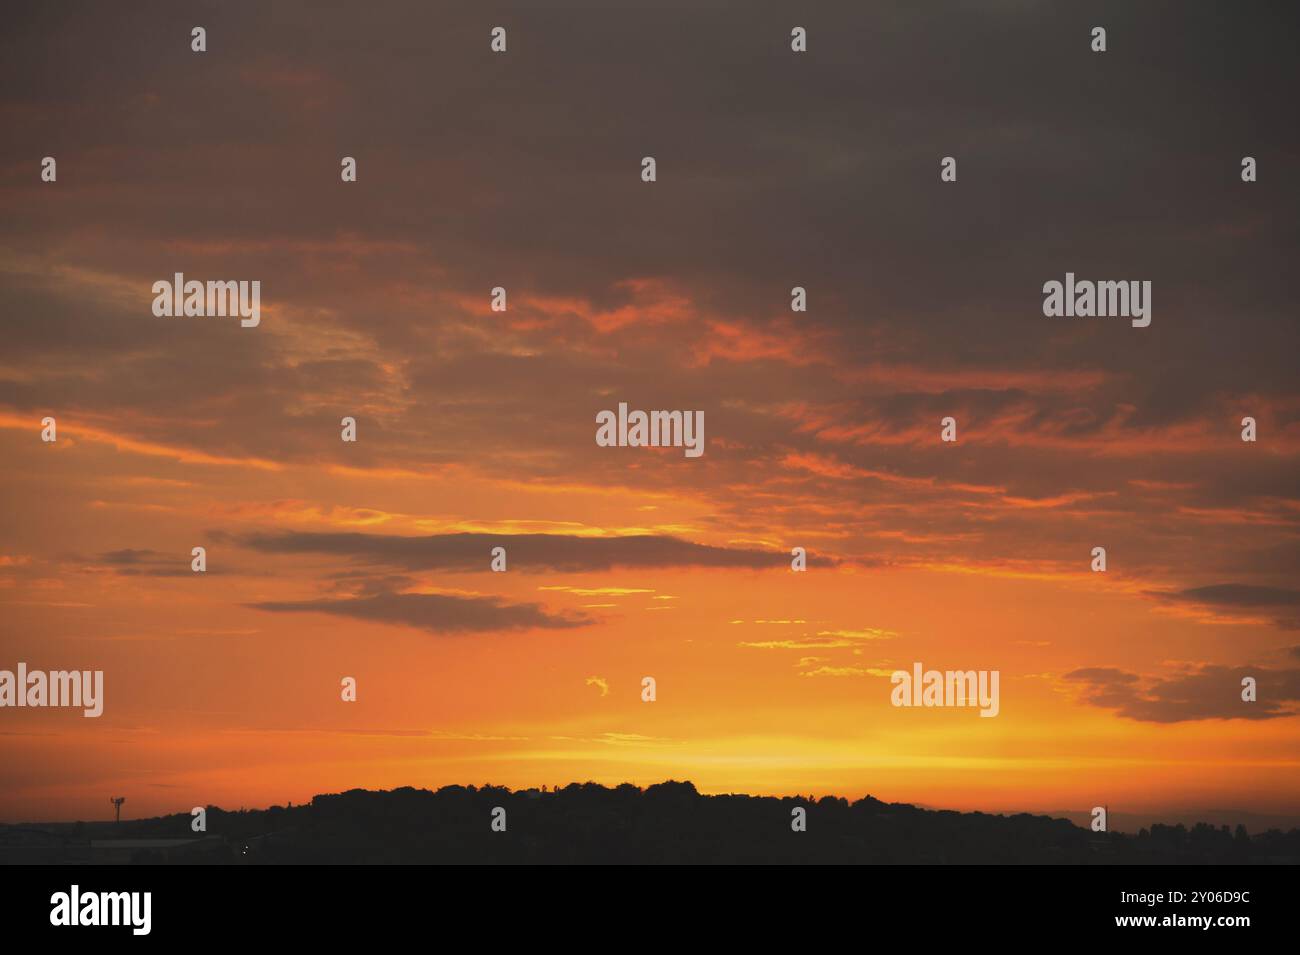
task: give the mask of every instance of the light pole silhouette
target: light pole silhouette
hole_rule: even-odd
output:
[[[111,797],[110,800],[115,808],[115,823],[120,823],[120,811],[122,803],[125,801],[125,797]]]

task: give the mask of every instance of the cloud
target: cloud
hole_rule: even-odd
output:
[[[867,641],[896,638],[898,634],[894,632],[877,628],[867,627],[859,629],[839,629],[818,631],[815,635],[804,634],[789,638],[759,641],[740,641],[737,646],[764,649],[838,649],[856,647]],[[759,620],[754,623],[802,624],[802,620],[765,621]]]
[[[800,674],[805,677],[847,677],[871,675],[874,671],[864,668],[841,666],[822,666],[812,669],[806,669]]]
[[[609,685],[605,678],[598,676],[590,676],[586,678],[585,683],[588,686],[595,686],[599,689],[601,698],[609,695]]]
[[[572,593],[581,596],[601,596],[618,597],[635,594],[654,593],[653,589],[616,587],[602,587],[590,588],[574,587],[563,585],[538,586],[538,591],[555,591]]]
[[[1184,601],[1209,606],[1239,608],[1278,607],[1300,607],[1300,590],[1235,583],[1228,583],[1191,588],[1179,591],[1147,592],[1168,601]]]
[[[1176,591],[1146,591],[1145,593],[1165,603],[1193,607],[1199,612],[1231,621],[1235,619],[1251,622],[1259,616],[1251,611],[1271,611],[1283,616],[1273,616],[1272,625],[1282,630],[1300,630],[1300,620],[1294,614],[1295,608],[1300,607],[1300,590],[1277,587],[1236,583],[1227,583],[1192,588]]]
[[[35,319],[13,325],[0,366],[0,403],[29,428],[32,411],[55,407],[96,442],[218,466],[279,467],[415,480],[451,468],[538,485],[572,482],[704,498],[715,521],[748,531],[829,524],[847,548],[877,532],[900,532],[898,551],[965,540],[981,556],[1024,553],[1026,541],[1070,540],[1062,525],[1079,512],[1157,524],[1184,502],[1192,519],[1295,519],[1262,496],[1295,496],[1295,329],[1284,265],[1295,258],[1296,190],[1273,176],[1251,186],[1175,156],[1199,155],[1207,115],[1262,156],[1291,154],[1293,133],[1270,119],[1287,106],[1289,16],[1193,19],[1181,52],[1215,46],[1231,85],[1193,69],[1153,72],[1141,61],[1107,61],[1106,81],[1166,104],[1159,118],[1105,109],[1106,96],[1080,97],[1076,75],[1090,53],[1043,40],[1070,31],[1071,15],[1028,3],[1014,15],[959,7],[938,26],[925,11],[840,3],[833,16],[841,36],[882,38],[864,72],[855,42],[823,44],[796,78],[766,15],[741,22],[706,4],[693,35],[721,40],[682,45],[673,21],[650,9],[598,11],[583,3],[517,11],[527,48],[494,60],[499,80],[462,89],[465,116],[499,115],[529,95],[530,51],[567,50],[547,71],[548,94],[510,121],[529,151],[503,150],[475,123],[411,122],[392,91],[423,83],[428,63],[403,35],[469,35],[478,29],[473,11],[409,10],[365,25],[288,0],[291,9],[312,10],[314,44],[295,43],[293,19],[250,6],[224,11],[223,32],[249,39],[196,73],[186,45],[171,43],[166,5],[147,1],[129,18],[82,8],[74,33],[44,17],[26,18],[0,37],[0,52],[13,74],[0,159],[14,172],[1,234],[0,308]],[[1157,369],[1139,348],[1117,348],[1115,325],[1043,320],[1038,289],[1071,262],[1092,278],[1137,261],[1160,292],[1154,337],[1165,314],[1181,316]],[[615,382],[631,396],[707,410],[711,445],[702,466],[595,448],[590,421]],[[260,276],[271,313],[253,335],[221,322],[151,320],[148,283],[183,265],[200,278]],[[343,221],[304,175],[341,130],[375,141]],[[1146,3],[1112,11],[1111,30],[1142,43],[1159,38],[1169,10]],[[934,151],[918,127],[965,144],[961,190],[938,186]],[[1261,419],[1261,451],[1244,470],[1226,450],[1239,404]],[[664,180],[651,190],[622,172],[650,129],[663,145]],[[28,143],[60,141],[59,193],[27,175]],[[512,261],[509,312],[489,312],[483,276]],[[456,43],[439,63],[448,76],[479,76],[482,50]],[[1006,489],[985,515],[954,504],[958,486]],[[938,416],[959,417],[961,449],[934,450]],[[337,438],[340,406],[360,417],[363,440],[345,450]],[[789,312],[787,274],[810,288],[808,322]],[[44,74],[41,52],[57,34],[66,54],[56,83]],[[821,424],[775,413],[784,400],[827,412]],[[1077,157],[1100,136],[1123,147],[1082,164]],[[1250,336],[1220,317],[1250,302]],[[845,113],[865,109],[879,120],[869,128],[844,125]],[[581,133],[584,115],[606,117],[599,142]],[[717,103],[764,102],[717,122]],[[1134,210],[1124,234],[1115,235],[1110,207]],[[1183,547],[1163,526],[1145,549]],[[156,57],[102,59],[146,43]],[[665,42],[681,53],[668,73],[659,69]],[[577,29],[603,38],[576,48],[566,40]],[[1242,566],[1226,534],[1219,560]],[[1129,566],[1153,566],[1153,555],[1128,552]],[[1158,188],[1131,169],[1161,168]],[[894,188],[864,194],[860,182],[890,182]]]
[[[818,637],[835,637],[856,640],[890,639],[898,636],[896,632],[875,628],[869,627],[857,630],[843,629],[818,631]]]
[[[193,575],[191,554],[187,551],[177,554],[167,554],[155,550],[126,548],[102,553],[86,560],[82,569],[86,572],[95,574],[106,573],[118,576],[154,577],[184,577]],[[222,572],[221,568],[211,567],[205,572],[215,576]]]
[[[278,613],[323,613],[388,624],[412,627],[434,633],[487,632],[526,629],[567,629],[585,626],[595,621],[581,613],[552,614],[533,603],[512,604],[495,597],[475,597],[441,594],[390,593],[373,596],[342,599],[321,599],[298,601],[274,601],[249,604],[251,608]]]
[[[1079,686],[1083,703],[1116,711],[1117,715],[1140,722],[1171,723],[1210,719],[1267,719],[1296,715],[1295,703],[1300,702],[1300,669],[1276,669],[1200,665],[1189,672],[1170,677],[1143,678],[1137,674],[1110,667],[1080,668],[1063,675],[1063,679]],[[1241,697],[1243,677],[1253,677],[1257,682],[1257,702],[1244,702]]]
[[[367,534],[359,532],[339,533],[286,532],[246,535],[235,539],[240,545],[266,553],[310,553],[335,556],[412,570],[438,570],[458,572],[479,572],[487,569],[491,547],[505,546],[510,569],[528,572],[575,572],[604,571],[616,568],[656,568],[689,567],[758,569],[788,567],[789,555],[750,549],[721,548],[658,535],[645,535],[599,538],[549,534],[502,535],[467,533],[410,537]],[[810,559],[810,565],[832,563],[828,558]]]

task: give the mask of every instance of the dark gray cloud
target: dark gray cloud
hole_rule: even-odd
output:
[[[595,620],[581,613],[552,614],[536,603],[509,603],[499,598],[436,594],[389,593],[380,595],[345,599],[318,599],[298,601],[275,601],[249,604],[251,608],[278,613],[323,613],[382,623],[411,627],[434,633],[486,632],[528,629],[569,629],[590,625]]]
[[[334,533],[286,532],[235,536],[237,544],[268,554],[319,554],[410,570],[438,570],[481,573],[489,569],[491,548],[505,547],[508,567],[511,571],[572,573],[627,568],[660,568],[683,567],[760,569],[790,567],[789,553],[702,545],[667,536],[645,535],[599,538],[546,534],[497,535],[474,533],[445,534],[414,537],[369,534],[358,532]],[[831,564],[830,560],[809,555],[809,564]]]
[[[188,550],[177,554],[170,554],[150,549],[123,548],[87,558],[71,557],[70,561],[80,564],[83,571],[90,573],[107,573],[115,576],[136,577],[179,577],[194,576],[191,563],[193,558]],[[213,567],[205,572],[216,575],[221,572],[220,568]]]
[[[1228,583],[1191,588],[1175,592],[1162,592],[1157,595],[1166,600],[1190,602],[1205,605],[1238,608],[1274,607],[1289,607],[1300,606],[1300,590],[1235,583]]]
[[[199,254],[193,268],[218,255],[275,277],[276,295],[328,303],[338,292],[293,241],[338,236],[409,243],[417,252],[366,263],[374,280],[398,277],[419,260],[446,267],[437,284],[482,292],[508,262],[513,285],[610,304],[619,297],[612,280],[634,275],[674,275],[712,312],[759,319],[775,314],[795,275],[814,291],[816,321],[837,330],[846,360],[868,360],[883,328],[907,354],[967,365],[1124,368],[1140,421],[1177,419],[1207,386],[1286,387],[1289,369],[1276,346],[1296,343],[1289,288],[1274,262],[1295,251],[1296,188],[1280,170],[1298,141],[1285,117],[1299,70],[1286,44],[1299,18],[1282,4],[1239,18],[1170,2],[1092,4],[1085,12],[1047,3],[949,4],[942,10],[840,3],[796,14],[785,4],[694,4],[674,10],[658,4],[501,3],[492,16],[511,30],[511,53],[489,55],[485,16],[460,4],[377,3],[363,24],[349,12],[296,3],[187,10],[146,2],[122,11],[77,4],[56,17],[32,4],[1,42],[15,130],[0,153],[16,177],[34,142],[68,158],[65,182],[81,219],[105,220],[124,202],[137,212],[114,223],[130,239],[110,255],[122,262],[161,234],[232,241],[230,250]],[[1139,337],[1104,323],[1047,323],[1038,312],[1041,282],[1069,268],[1084,274],[1132,273],[1156,280],[1156,331]],[[38,183],[15,195],[14,234],[60,228]],[[405,314],[368,314],[344,320],[394,347],[421,336]],[[629,188],[642,154],[657,154],[663,174],[653,190]],[[337,188],[337,155],[358,155],[362,179],[351,193]],[[197,15],[209,25],[210,52],[191,54],[187,31]],[[792,17],[810,29],[810,53],[795,57],[787,47]],[[1260,182],[1243,188],[1236,164],[1249,151],[1264,163]],[[959,157],[960,184],[937,186],[938,157]],[[1104,21],[1112,48],[1101,56],[1088,51],[1088,30]],[[282,245],[241,254],[239,239],[270,236]],[[59,34],[62,57],[49,58],[42,39]],[[71,35],[56,25],[74,14],[85,28]],[[176,257],[162,245],[148,254],[159,265]]]
[[[1088,682],[1098,686],[1116,685],[1121,686],[1136,684],[1140,678],[1135,674],[1111,667],[1089,667],[1074,670],[1064,675],[1065,679]]]
[[[1144,679],[1136,674],[1109,667],[1082,668],[1064,674],[1063,679],[1081,686],[1084,701],[1091,705],[1116,711],[1119,716],[1143,722],[1170,723],[1210,719],[1269,719],[1296,715],[1300,696],[1300,669],[1271,669],[1260,667],[1231,667],[1208,665],[1178,676]],[[1249,676],[1256,680],[1257,699],[1253,702],[1242,701],[1242,679]]]
[[[103,563],[113,565],[137,565],[148,562],[153,563],[161,559],[163,555],[156,551],[148,549],[136,549],[126,548],[102,553],[98,559]]]
[[[1294,608],[1300,607],[1300,591],[1290,588],[1238,583],[1228,583],[1196,587],[1178,591],[1147,591],[1148,595],[1166,603],[1184,603],[1231,613],[1235,611],[1253,615],[1261,611],[1273,613],[1272,625],[1280,630],[1300,630],[1300,618],[1294,615]],[[1275,564],[1272,569],[1286,571],[1287,565]]]
[[[1111,543],[1118,566],[1164,580],[1186,580],[1185,555],[1210,532],[1220,546],[1198,549],[1198,574],[1250,576],[1266,587],[1300,568],[1294,546],[1274,562],[1266,550],[1294,529],[1295,454],[1252,454],[1235,436],[1242,413],[1261,416],[1261,452],[1300,424],[1293,363],[1300,344],[1289,265],[1300,255],[1300,186],[1286,170],[1300,146],[1289,90],[1299,85],[1300,7],[1277,4],[1237,17],[1228,4],[1003,2],[947,5],[830,3],[798,11],[783,3],[584,3],[497,3],[490,17],[463,3],[374,2],[365,15],[288,0],[271,10],[256,4],[42,4],[21,0],[0,42],[0,183],[7,213],[0,221],[0,312],[11,316],[0,371],[0,408],[92,418],[115,434],[222,455],[423,472],[450,464],[520,479],[681,491],[712,503],[699,522],[758,539],[778,520],[862,559],[883,533],[898,556],[1070,559],[1097,539]],[[703,408],[710,449],[701,461],[610,452],[593,444],[593,413],[624,397],[635,407]],[[268,311],[259,329],[149,316],[149,282],[179,269],[196,278],[260,278]],[[1083,277],[1153,280],[1153,326],[1042,317],[1040,284],[1071,269]],[[577,311],[637,304],[626,279],[654,278],[692,304],[691,320],[594,331]],[[782,471],[784,455],[813,449],[854,467],[935,481],[934,489]],[[1095,491],[1058,510],[983,509],[951,483],[994,485],[1021,499]],[[799,402],[900,443],[835,443],[780,409]],[[1161,447],[1159,429],[1201,423],[1221,446]],[[956,414],[965,443],[945,449],[905,438]],[[495,319],[471,308],[497,283],[509,286],[512,311]],[[938,386],[861,373],[869,366],[925,368]],[[809,288],[811,312],[792,319],[786,303],[792,284]],[[358,414],[362,440],[346,447],[337,438],[340,415]],[[491,55],[486,30],[496,22],[509,28],[510,53]],[[40,184],[35,173],[42,154],[59,158],[60,182]],[[346,187],[337,180],[340,156],[357,156],[361,180]],[[1048,388],[1052,375],[1098,373],[1088,387]],[[209,28],[209,53],[190,53],[189,29],[200,20]],[[809,28],[810,52],[789,53],[792,23]],[[639,158],[658,157],[660,182],[639,183]],[[1260,159],[1259,182],[1239,181],[1240,156]],[[957,157],[959,182],[938,183],[938,160]],[[1109,52],[1089,52],[1089,29],[1104,23]],[[1192,487],[1134,492],[1132,478]],[[733,353],[711,320],[733,322]],[[815,356],[798,365],[780,353],[807,347]],[[978,443],[1001,421],[1006,444]],[[109,295],[88,276],[120,283]]]

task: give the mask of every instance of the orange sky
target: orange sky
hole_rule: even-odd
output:
[[[787,72],[784,14],[703,30],[725,47],[685,46],[668,74],[655,66],[680,35],[647,11],[612,20],[590,12],[581,32],[521,7],[510,57],[489,63],[471,12],[426,25],[446,41],[436,62],[402,38],[420,31],[315,10],[309,38],[255,10],[212,10],[207,58],[188,53],[188,15],[158,7],[125,16],[85,7],[71,20],[35,13],[0,49],[24,81],[4,84],[0,198],[0,669],[103,669],[106,712],[0,709],[0,821],[105,818],[118,794],[129,816],[281,803],[354,787],[691,780],[704,792],[859,794],[956,809],[1086,811],[1097,804],[1162,818],[1216,809],[1299,820],[1300,395],[1294,377],[1295,190],[1279,172],[1243,190],[1234,168],[1242,140],[1266,160],[1286,153],[1283,129],[1193,70],[1154,79],[1124,55],[1084,89],[1078,62],[960,12],[945,26],[851,10],[812,70]],[[1153,324],[1043,317],[1039,288],[1065,274],[1154,281]],[[890,671],[925,667],[1000,671],[1000,714],[890,706]],[[706,452],[596,447],[595,413],[618,406],[704,411]],[[262,282],[262,321],[153,316],[151,284],[174,274]],[[1278,90],[1263,55],[1233,68],[1245,89]],[[1160,118],[1124,109],[1137,70]],[[938,156],[959,150],[962,178],[940,194]],[[1206,115],[1219,116],[1226,167],[1199,135]],[[866,58],[845,39],[881,32],[896,39]],[[976,68],[990,59],[1034,71],[1033,81]],[[660,180],[640,183],[639,160],[658,153]],[[57,40],[66,71],[48,73],[43,52]],[[791,286],[808,287],[809,312],[790,312]],[[358,182],[339,181],[342,155],[358,156]],[[493,545],[507,547],[509,571],[487,571]],[[1138,35],[1160,37],[1160,24],[1130,11]],[[1242,675],[1259,679],[1258,703],[1239,700]],[[189,572],[193,546],[207,547],[208,573]],[[58,156],[58,182],[38,179],[45,154]],[[813,556],[807,573],[788,569],[793,546]],[[1089,571],[1092,547],[1108,548],[1108,572]],[[942,417],[958,419],[957,443],[939,441]],[[1245,414],[1259,420],[1258,442],[1239,440]],[[358,419],[358,442],[340,441],[342,416]],[[342,677],[358,679],[358,702],[340,700]],[[508,288],[507,312],[488,308],[496,285]],[[58,419],[58,441],[40,441],[44,416]],[[642,677],[657,679],[657,701],[640,701]]]
[[[470,529],[501,535],[538,530],[607,535],[661,531],[722,547],[738,543],[708,523],[708,503],[687,493],[642,496],[612,487],[533,487],[472,475],[373,477],[293,464],[271,472],[120,449],[103,433],[83,438],[70,422],[53,446],[6,419],[3,442],[14,500],[33,502],[9,518],[28,545],[6,555],[4,587],[9,644],[31,668],[85,667],[106,670],[106,713],[97,721],[69,711],[7,710],[6,818],[98,817],[107,792],[127,794],[136,815],[178,811],[190,805],[264,805],[346,788],[492,781],[513,786],[690,778],[706,791],[841,793],[962,808],[1075,809],[1105,803],[1133,810],[1230,806],[1276,813],[1290,810],[1298,781],[1295,719],[1143,723],[1084,703],[1064,672],[1098,664],[1163,676],[1247,657],[1268,662],[1278,639],[1268,621],[1188,616],[1142,594],[1155,583],[1118,570],[1102,576],[1077,568],[980,566],[976,561],[759,570],[647,568],[561,574],[514,566],[504,574],[483,573],[413,573],[402,591],[492,595],[592,617],[583,628],[447,634],[315,613],[271,613],[248,605],[354,591],[347,562],[317,555],[269,555],[210,540],[213,527],[411,535]],[[1001,670],[1001,714],[984,720],[972,710],[894,709],[885,673],[915,660],[928,666]],[[69,554],[129,543],[151,571]],[[773,520],[758,539],[775,550],[813,537]],[[196,542],[208,546],[208,575],[190,574],[188,549]],[[340,677],[358,678],[358,703],[339,700]],[[657,702],[640,702],[640,680],[650,674],[658,681]]]

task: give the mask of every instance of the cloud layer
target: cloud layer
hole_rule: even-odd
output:
[[[277,613],[321,613],[375,622],[407,626],[439,634],[537,629],[566,629],[591,625],[593,619],[580,613],[552,614],[533,603],[513,604],[497,598],[439,594],[389,593],[371,596],[342,599],[321,599],[297,601],[273,601],[251,604],[256,609]]]
[[[1146,680],[1133,673],[1110,667],[1081,668],[1065,674],[1063,679],[1081,686],[1084,701],[1091,705],[1114,710],[1121,717],[1144,722],[1167,723],[1214,719],[1270,719],[1296,715],[1300,696],[1300,669],[1273,669],[1261,667],[1231,667],[1203,665],[1188,673]],[[1256,680],[1257,699],[1253,702],[1243,701],[1243,680],[1246,676]]]

